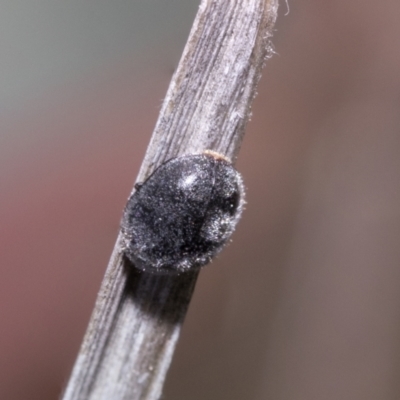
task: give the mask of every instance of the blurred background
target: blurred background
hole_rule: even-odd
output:
[[[282,1],[273,42],[277,53],[266,65],[237,165],[245,178],[248,205],[230,246],[200,276],[165,387],[164,400],[263,400],[400,399],[400,146],[400,3],[396,0],[378,2],[351,0],[289,0],[290,14]],[[0,263],[0,400],[57,399],[66,383],[81,342],[117,234],[121,212],[136,176],[170,79],[177,64],[200,1],[187,0],[109,1],[2,0],[0,18]]]

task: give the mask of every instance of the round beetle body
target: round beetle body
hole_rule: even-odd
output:
[[[145,182],[136,186],[136,190],[129,199],[125,209],[121,225],[123,251],[136,267],[147,272],[166,274],[171,273],[179,273],[199,268],[207,263],[220,251],[231,235],[242,212],[244,192],[241,176],[227,159],[216,153],[208,151],[201,154],[184,156],[171,159],[155,170]]]

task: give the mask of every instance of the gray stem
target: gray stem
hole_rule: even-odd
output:
[[[185,154],[199,153],[207,149],[213,150],[235,160],[241,144],[246,123],[250,115],[250,109],[265,60],[273,53],[270,43],[271,32],[276,18],[278,4],[276,0],[202,0],[180,62],[171,82],[137,179],[138,183],[144,181],[157,167],[170,158]],[[163,384],[179,335],[181,326],[191,298],[198,273],[188,273],[177,276],[155,276],[139,272],[122,256],[120,248],[121,235],[119,235],[101,286],[90,322],[63,398],[65,400],[103,400],[138,399],[155,400],[160,398]]]

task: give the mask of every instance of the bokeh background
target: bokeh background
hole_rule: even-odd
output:
[[[400,2],[396,0],[371,1],[345,0],[289,0],[290,14],[282,1],[274,39],[276,54],[266,65],[237,165],[245,178],[248,205],[231,245],[200,276],[166,385],[164,400],[272,399],[277,400],[396,400],[400,398],[400,28]],[[1,0],[0,25],[0,400],[56,400],[66,383],[85,330],[118,229],[122,209],[133,184],[170,79],[178,61],[199,3],[193,0],[84,0]]]

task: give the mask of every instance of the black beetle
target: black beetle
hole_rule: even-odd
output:
[[[128,200],[121,223],[122,241],[122,250],[137,268],[150,273],[180,273],[198,268],[209,262],[222,248],[234,230],[242,212],[244,201],[244,191],[241,176],[226,157],[211,151],[207,151],[201,154],[188,155],[170,159],[155,170],[145,182],[135,185],[136,190]]]

